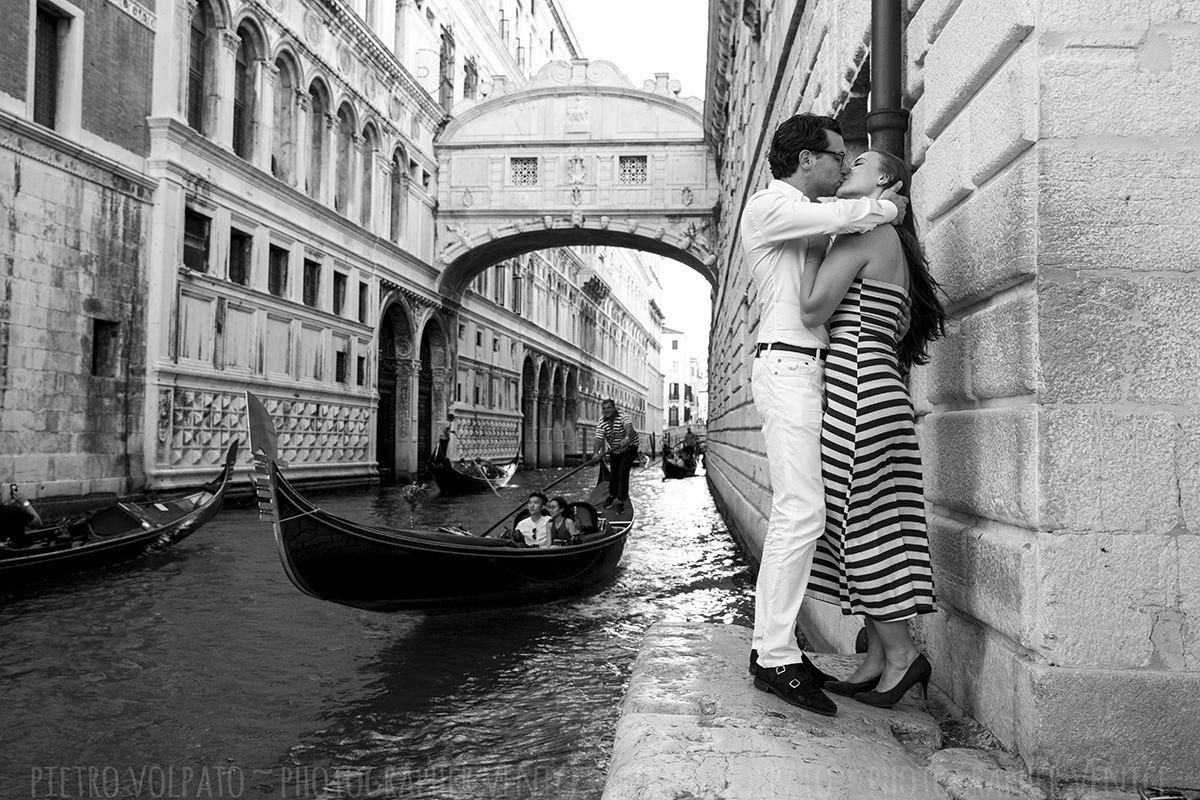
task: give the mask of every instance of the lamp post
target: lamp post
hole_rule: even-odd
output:
[[[909,112],[902,107],[903,75],[902,51],[901,0],[872,0],[871,43],[871,70],[870,109],[866,121],[871,146],[905,159],[905,139],[908,126]]]

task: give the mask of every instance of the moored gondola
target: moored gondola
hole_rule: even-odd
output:
[[[519,548],[504,539],[443,530],[397,530],[355,522],[326,512],[303,497],[284,477],[277,452],[275,428],[268,412],[258,399],[247,392],[247,405],[260,509],[273,524],[277,546],[287,576],[301,592],[326,601],[357,608],[382,611],[494,607],[553,601],[599,588],[614,577],[635,515],[631,502],[620,515],[611,510],[598,512],[594,528],[585,533],[578,544],[541,549]],[[599,484],[589,499],[593,506],[603,501],[607,489]]]
[[[228,448],[223,468],[218,476],[198,490],[177,496],[141,502],[123,500],[81,517],[7,536],[0,548],[0,588],[34,580],[99,567],[170,547],[192,534],[216,515],[222,506],[226,490],[233,472],[238,446],[236,440]]]

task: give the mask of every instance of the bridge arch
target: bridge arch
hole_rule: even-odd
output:
[[[638,89],[608,61],[551,62],[522,88],[497,75],[487,99],[462,101],[453,111],[453,118],[438,137],[438,220],[434,236],[440,293],[456,300],[479,272],[506,259],[532,251],[570,245],[605,245],[633,248],[670,257],[694,268],[715,286],[715,210],[718,200],[717,168],[703,136],[702,100],[679,97],[679,84],[661,73]]]

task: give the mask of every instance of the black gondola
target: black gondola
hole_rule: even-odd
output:
[[[236,441],[229,446],[223,468],[218,476],[198,490],[177,496],[142,502],[123,500],[80,518],[64,520],[53,525],[29,530],[6,539],[6,546],[0,546],[0,586],[19,584],[38,579],[102,566],[170,547],[193,533],[215,516],[220,509],[234,468],[238,447]]]
[[[579,544],[541,549],[518,548],[505,540],[442,530],[397,530],[358,523],[331,514],[310,503],[284,477],[277,453],[275,428],[268,412],[258,399],[247,392],[247,405],[260,509],[273,524],[277,545],[286,574],[301,592],[326,601],[357,608],[381,611],[492,607],[555,601],[598,588],[613,579],[635,516],[632,502],[619,514],[613,509],[597,512],[595,530],[586,532]],[[594,506],[606,497],[606,487],[598,484],[589,501]]]
[[[690,451],[682,456],[677,456],[674,450],[669,446],[665,445],[663,449],[662,467],[665,478],[671,479],[692,477],[696,475],[697,463],[694,451]]]
[[[455,463],[445,458],[439,446],[429,461],[429,470],[441,493],[446,494],[458,494],[499,489],[505,486],[515,473],[518,465],[518,457],[514,456],[511,461],[498,463],[488,459],[463,459]]]

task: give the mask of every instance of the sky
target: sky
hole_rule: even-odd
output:
[[[560,0],[575,32],[584,57],[592,61],[604,60],[613,62],[638,89],[657,72],[668,72],[671,79],[681,81],[681,96],[704,96],[707,47],[708,0]],[[666,326],[688,333],[691,352],[701,356],[707,351],[710,319],[709,284],[690,267],[643,252],[643,259],[661,263],[659,276],[664,288],[660,298]]]

